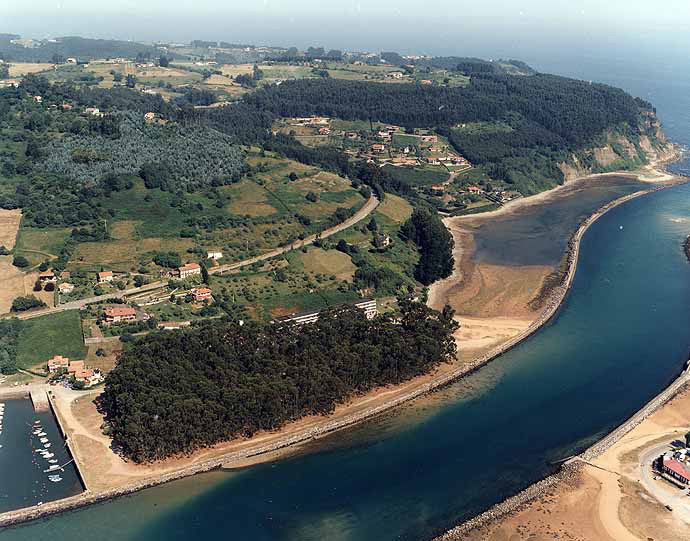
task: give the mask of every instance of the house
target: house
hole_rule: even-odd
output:
[[[432,83],[432,81],[430,80],[422,80],[419,82],[423,85],[431,85]]]
[[[372,147],[371,146],[373,152],[382,153],[385,151],[385,145],[381,144],[373,144]]]
[[[100,371],[89,368],[85,369],[78,370],[74,373],[74,377],[77,382],[83,382],[87,388],[88,387],[94,385],[101,382],[103,378]]]
[[[388,75],[391,77],[395,79],[402,79],[403,77],[403,73],[401,72],[392,72]]]
[[[47,361],[48,371],[51,373],[55,373],[61,369],[68,369],[69,363],[69,359],[61,356],[57,355]]]
[[[62,283],[58,285],[58,289],[59,293],[64,294],[69,294],[73,292],[75,288],[74,284],[68,283]]]
[[[89,107],[85,109],[85,113],[94,116],[103,116],[103,113],[100,112],[99,108],[93,107]]]
[[[68,375],[72,375],[78,371],[85,369],[85,361],[81,360],[77,360],[79,361],[71,361],[67,370]]]
[[[36,103],[41,103],[42,101],[42,97],[37,95],[33,97],[34,101],[38,102]]]
[[[48,270],[50,271],[41,272],[39,275],[39,280],[41,284],[44,284],[50,282],[56,282],[57,280],[56,276],[52,270]]]
[[[77,59],[75,58],[70,58],[72,57],[68,58],[66,60],[68,64],[77,64]]]
[[[308,312],[297,313],[287,316],[279,318],[275,321],[283,323],[293,323],[299,325],[309,324],[317,321],[319,317],[320,311],[312,311]],[[378,315],[377,303],[376,299],[367,299],[365,300],[354,303],[354,306],[364,312],[366,318],[370,320]]]
[[[375,248],[385,248],[389,246],[392,242],[390,236],[384,234],[376,233],[373,240]]]
[[[223,253],[221,252],[214,252],[210,251],[208,252],[207,253],[207,259],[219,260],[220,259],[223,257]]]
[[[436,143],[437,141],[437,136],[433,135],[424,135],[426,136],[421,136],[421,141],[427,143]]]
[[[180,329],[184,327],[189,327],[191,324],[190,320],[185,322],[166,322],[158,324],[158,328],[165,330],[176,330]]]
[[[74,107],[71,104],[67,103],[63,103],[61,106],[63,110],[70,110]]]
[[[147,112],[146,114],[145,112],[144,118],[146,122],[152,122],[154,119],[155,121],[156,116],[154,112]]]
[[[112,271],[103,271],[97,273],[97,280],[99,284],[102,283],[112,282],[114,277]]]
[[[179,268],[178,267],[177,271],[181,279],[185,279],[192,276],[197,275],[201,275],[201,269],[199,264],[195,263],[189,263]]]
[[[128,322],[135,321],[137,313],[135,309],[129,306],[115,306],[106,308],[104,312],[105,322],[109,324],[113,323]]]
[[[206,300],[210,300],[212,296],[212,290],[208,288],[196,288],[191,290],[195,302],[198,302]]]
[[[676,459],[668,452],[665,456],[660,457],[659,464],[661,471],[683,484],[687,484],[690,483],[690,471],[685,464]]]
[[[319,129],[319,134],[322,135],[329,135],[330,133],[330,128],[326,127],[324,127]]]
[[[479,187],[475,186],[468,186],[467,189],[468,192],[472,194],[480,194],[482,190]]]

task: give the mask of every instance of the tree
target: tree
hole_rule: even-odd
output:
[[[416,243],[421,253],[421,257],[414,271],[415,278],[425,285],[428,285],[439,279],[448,277],[452,272],[454,264],[453,252],[454,240],[437,214],[425,209],[416,209],[408,220],[401,226],[400,233],[403,237]]]
[[[311,191],[310,191],[305,196],[308,201],[315,203],[318,201],[318,196],[315,192]]]
[[[137,84],[137,80],[135,76],[131,74],[128,74],[126,78],[126,82],[125,83],[128,88],[135,88],[136,84]]]
[[[29,266],[30,264],[27,258],[23,256],[19,255],[15,255],[13,259],[13,265],[20,268],[25,268]]]
[[[5,63],[1,63],[3,64],[0,64],[0,79],[8,79],[10,76],[9,68],[9,64]]]
[[[123,78],[123,74],[120,72],[114,70],[111,72],[113,76],[114,82],[121,82]]]
[[[0,256],[5,256],[10,254],[10,252],[4,245],[0,245]]]
[[[294,181],[298,180],[298,176],[295,172],[291,172],[289,175],[289,180],[294,182]]]
[[[49,262],[50,261],[44,260],[39,266],[38,268],[40,272],[44,272],[48,270],[49,266]]]
[[[372,232],[376,232],[378,229],[378,225],[376,220],[373,216],[367,225],[367,229]]]
[[[46,305],[44,302],[38,299],[35,296],[32,295],[28,296],[21,296],[14,299],[12,304],[11,311],[16,312],[26,311],[35,308],[41,307],[45,307]]]
[[[685,434],[685,439],[686,447],[689,448],[690,448],[690,432],[689,432]]]
[[[169,59],[165,56],[160,56],[159,61],[159,66],[162,67],[166,67],[166,69],[169,65]]]
[[[208,271],[206,267],[203,263],[205,263],[206,262],[202,262],[200,265],[201,271],[201,277],[203,282],[208,285],[209,283],[209,275]]]

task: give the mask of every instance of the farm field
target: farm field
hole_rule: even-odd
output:
[[[29,74],[37,73],[54,69],[54,65],[50,63],[19,63],[11,62],[9,68],[9,74],[10,78],[19,77]]]
[[[45,362],[56,355],[61,355],[74,360],[85,359],[87,351],[83,339],[81,327],[80,315],[78,310],[70,310],[27,320],[23,322],[18,343],[17,362],[20,368],[30,368]]]

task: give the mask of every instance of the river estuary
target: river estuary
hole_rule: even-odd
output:
[[[0,540],[48,539],[55,541],[77,538],[85,532],[102,541],[121,539],[201,539],[223,537],[252,540],[365,540],[429,538],[476,514],[553,471],[552,461],[582,450],[624,420],[669,383],[683,368],[690,345],[690,268],[680,246],[690,231],[690,185],[682,185],[629,201],[605,214],[583,237],[579,265],[571,293],[556,318],[533,337],[469,377],[444,390],[349,431],[337,433],[290,459],[237,472],[213,472],[144,491],[129,497],[3,531]]]

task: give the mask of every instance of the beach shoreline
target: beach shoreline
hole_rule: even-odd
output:
[[[284,453],[288,447],[292,448],[371,418],[436,389],[443,387],[477,370],[523,341],[537,331],[556,315],[569,290],[576,271],[580,240],[589,227],[609,210],[629,200],[676,184],[669,183],[627,195],[610,202],[599,209],[580,225],[571,237],[566,255],[568,270],[565,278],[561,285],[553,289],[540,315],[522,332],[470,362],[441,370],[432,376],[422,377],[392,389],[381,389],[378,394],[384,396],[382,402],[349,414],[335,415],[326,419],[320,419],[315,425],[296,431],[291,427],[263,438],[267,443],[254,444],[249,440],[234,447],[245,446],[238,450],[223,453],[206,460],[195,460],[185,467],[151,474],[132,482],[106,490],[88,490],[76,496],[47,503],[42,506],[20,509],[0,515],[0,527],[16,524],[101,502],[174,480],[224,467],[245,467],[252,464],[275,458],[276,453]],[[554,194],[552,190],[533,197],[541,201]]]

